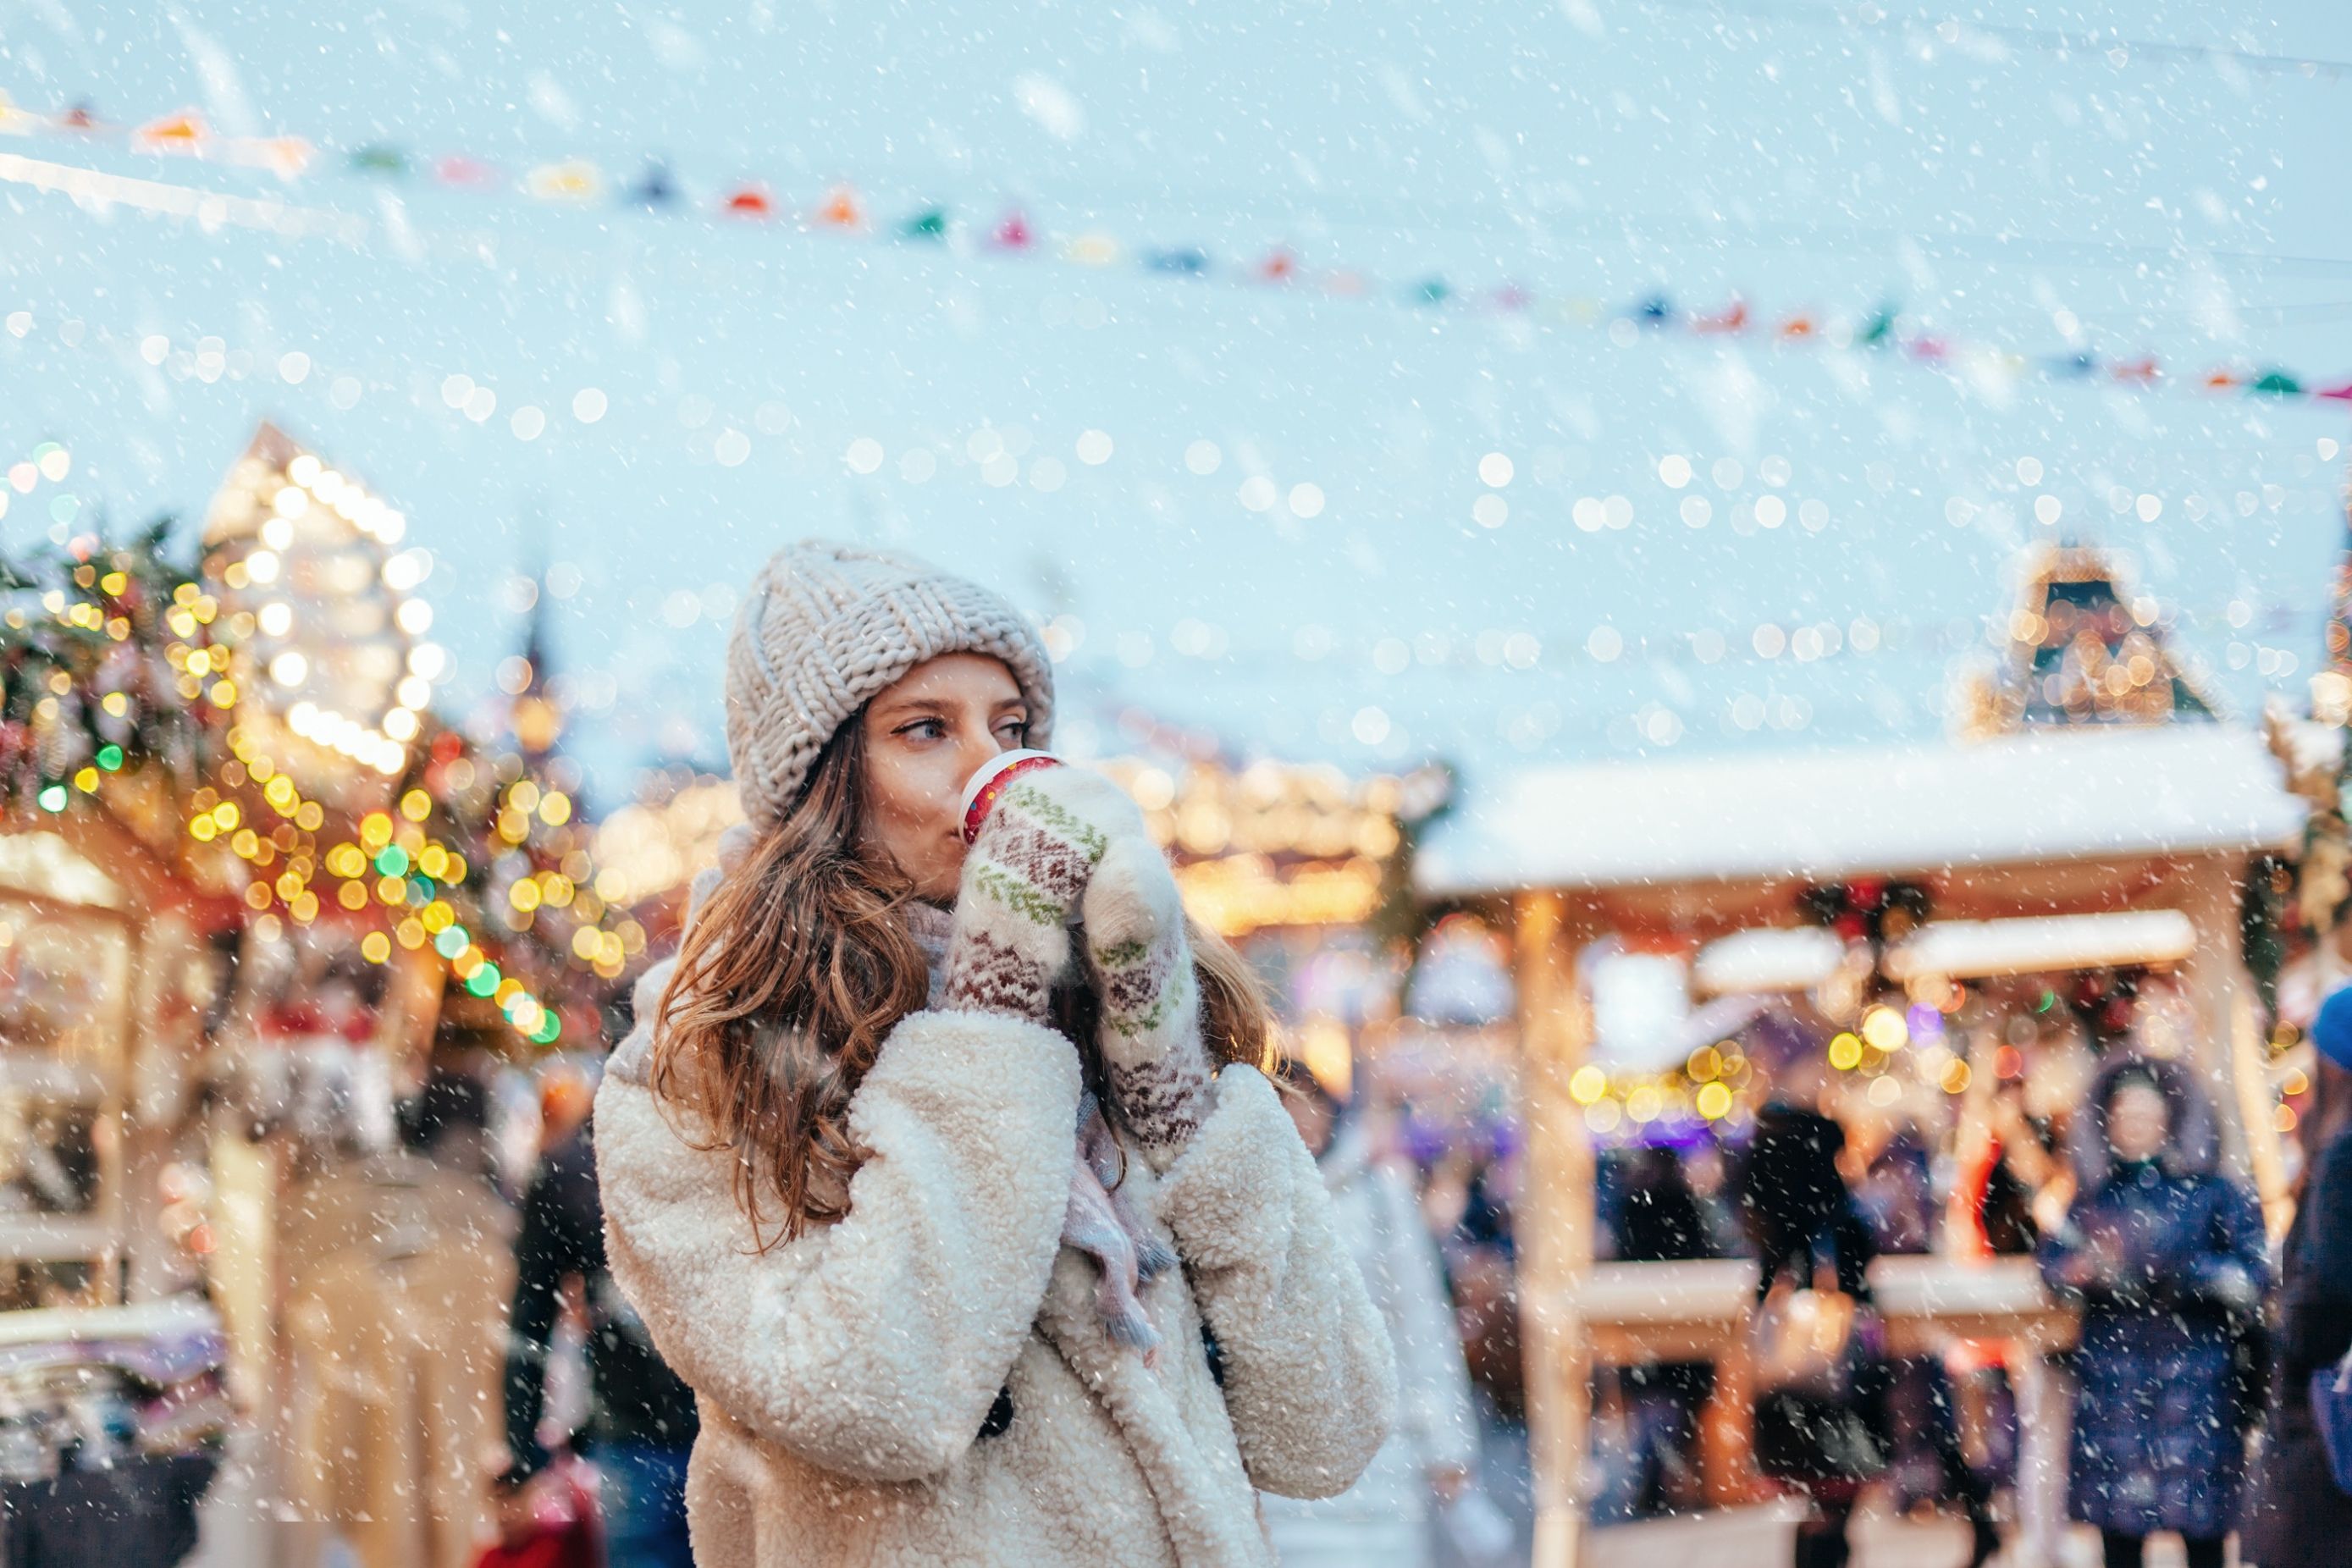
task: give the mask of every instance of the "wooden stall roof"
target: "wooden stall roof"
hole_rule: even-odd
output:
[[[1969,743],[1727,754],[1529,768],[1466,793],[1460,807],[1432,828],[1416,858],[1415,889],[1429,899],[1477,897],[1530,889],[1589,889],[1765,878],[1826,880],[1859,875],[1929,873],[1958,868],[2283,848],[2301,835],[2305,807],[2286,790],[2279,765],[2255,731],[2224,723],[2194,723],[2018,734]]]

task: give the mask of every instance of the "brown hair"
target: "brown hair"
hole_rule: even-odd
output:
[[[718,886],[688,925],[674,971],[657,1005],[650,1079],[657,1097],[700,1118],[706,1131],[680,1131],[694,1148],[736,1152],[736,1193],[761,1251],[847,1212],[849,1181],[866,1154],[848,1131],[850,1102],[892,1027],[928,1002],[929,971],[902,914],[914,889],[895,865],[866,846],[864,709],[847,717],[824,746],[795,805]],[[1272,1068],[1276,1039],[1262,992],[1248,963],[1223,940],[1187,919],[1202,994],[1203,1042],[1213,1060]],[[1096,1008],[1084,989],[1056,993],[1055,1024],[1074,1039],[1091,1042]],[[761,1193],[780,1200],[782,1223],[773,1236],[762,1235]],[[1089,1082],[1099,1090],[1102,1073],[1091,1043],[1081,1047]]]

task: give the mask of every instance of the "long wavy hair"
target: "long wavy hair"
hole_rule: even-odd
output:
[[[736,1195],[762,1252],[847,1213],[850,1179],[866,1154],[848,1130],[850,1102],[892,1027],[928,1003],[930,973],[903,912],[915,895],[911,881],[867,838],[864,710],[845,719],[823,750],[793,809],[720,882],[691,921],[656,1011],[650,1082],[666,1108],[692,1113],[679,1133],[694,1147],[736,1153]],[[1276,1035],[1257,976],[1228,942],[1187,918],[1201,993],[1203,1041],[1213,1061],[1274,1068]],[[1078,1045],[1089,1084],[1112,1106],[1094,1040],[1098,1005],[1085,986],[1056,988],[1053,1024]],[[773,1233],[763,1217],[763,1198],[778,1205]]]

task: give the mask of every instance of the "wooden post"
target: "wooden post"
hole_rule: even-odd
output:
[[[1591,1030],[1576,969],[1575,942],[1557,892],[1530,892],[1517,901],[1516,937],[1528,1202],[1519,1216],[1519,1287],[1536,1521],[1532,1568],[1572,1568],[1578,1560],[1584,1506],[1581,1482],[1589,1447],[1591,1348],[1576,1295],[1593,1262],[1594,1167],[1591,1146],[1568,1083],[1585,1058]]]

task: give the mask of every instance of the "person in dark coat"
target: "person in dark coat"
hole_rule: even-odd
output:
[[[1734,1176],[1737,1208],[1759,1258],[1758,1302],[1760,1306],[1780,1282],[1803,1290],[1833,1272],[1837,1289],[1864,1308],[1872,1301],[1866,1269],[1876,1252],[1867,1225],[1837,1163],[1846,1139],[1841,1125],[1817,1109],[1828,1073],[1825,1059],[1809,1050],[1790,1064],[1756,1119],[1755,1131]],[[1837,1402],[1762,1390],[1757,1403],[1755,1441],[1758,1464],[1765,1473],[1806,1493],[1816,1514],[1798,1526],[1795,1568],[1842,1568],[1850,1560],[1849,1524],[1860,1486],[1883,1466],[1886,1450],[1885,1362],[1850,1354],[1849,1386]]]
[[[1636,1514],[1654,1515],[1704,1505],[1698,1490],[1698,1442],[1701,1414],[1715,1391],[1716,1369],[1712,1360],[1642,1363],[1621,1369],[1621,1384],[1636,1419],[1646,1454]],[[1627,1157],[1622,1195],[1611,1213],[1615,1258],[1627,1262],[1682,1261],[1720,1256],[1722,1249],[1675,1149],[1641,1147]]]
[[[2226,1534],[2238,1523],[2244,1450],[2233,1363],[2236,1341],[2260,1313],[2269,1269],[2257,1199],[2243,1184],[2216,1173],[2212,1117],[2185,1070],[2170,1061],[2129,1058],[2103,1072],[2077,1124],[2081,1189],[2065,1223],[2042,1240],[2038,1256],[2047,1283],[2083,1308],[2068,1501],[2074,1517],[2101,1530],[2108,1568],[2139,1568],[2147,1535],[2171,1531],[2183,1538],[2190,1568],[2221,1568]]]
[[[2262,1568],[2297,1568],[2352,1554],[2352,1496],[2336,1486],[2309,1401],[2311,1374],[2334,1364],[2352,1347],[2352,986],[2328,996],[2312,1030],[2319,1057],[2315,1102],[2306,1121],[2307,1174],[2285,1246],[2276,1371],[2266,1418],[2262,1472],[2241,1540],[2241,1558]]]
[[[689,1568],[685,1499],[687,1464],[698,1425],[693,1393],[661,1360],[635,1313],[615,1288],[607,1267],[591,1122],[547,1152],[528,1191],[517,1247],[518,1272],[506,1381],[506,1430],[510,1457],[507,1485],[520,1485],[546,1465],[549,1456],[536,1436],[544,1405],[545,1361],[567,1279],[581,1279],[587,1305],[591,1402],[588,1446],[602,1472],[609,1560],[614,1568]]]

